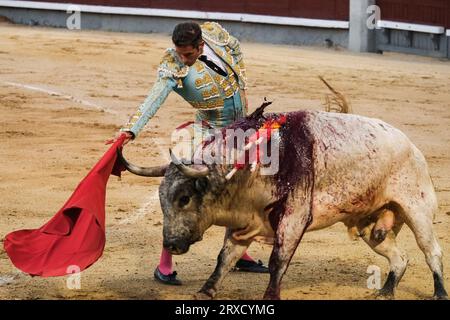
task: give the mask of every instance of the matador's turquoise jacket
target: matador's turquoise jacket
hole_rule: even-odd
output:
[[[200,121],[205,120],[213,127],[223,127],[247,114],[247,108],[243,91],[246,87],[246,80],[245,68],[239,42],[217,23],[207,22],[201,25],[203,41],[222,59],[228,75],[224,77],[207,67],[202,61],[198,60],[190,67],[183,64],[173,48],[167,49],[158,69],[158,77],[148,96],[121,131],[131,131],[136,137],[161,106],[171,91],[175,91],[197,110],[196,120]]]

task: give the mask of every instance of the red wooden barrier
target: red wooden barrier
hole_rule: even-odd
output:
[[[442,26],[450,29],[450,0],[377,0],[377,5],[380,6],[381,12],[381,20],[387,20],[431,25]]]
[[[255,14],[292,17],[339,20],[349,21],[349,0],[230,0],[222,1],[200,0],[71,0],[67,1],[61,0],[40,0],[47,2],[68,3],[98,5],[149,8],[173,9],[218,12]],[[39,0],[30,0],[34,2]]]
[[[349,0],[230,0],[222,1],[200,0],[67,0],[42,0],[40,1],[53,2],[99,5],[167,9],[190,10],[216,12],[239,13],[308,18],[340,20],[348,21],[349,17]],[[377,0],[376,3],[381,9],[381,18],[386,20],[443,26],[450,29],[450,0]]]

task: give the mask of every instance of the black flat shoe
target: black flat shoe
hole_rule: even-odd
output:
[[[154,272],[154,278],[159,282],[168,285],[182,285],[182,283],[180,280],[176,278],[177,274],[176,270],[172,273],[168,275],[165,275],[161,273],[158,267],[157,267]]]
[[[264,265],[261,260],[258,260],[258,262],[253,261],[249,261],[241,259],[236,263],[236,268],[234,268],[238,271],[246,272],[261,273],[269,273],[269,271],[268,267],[264,266]]]

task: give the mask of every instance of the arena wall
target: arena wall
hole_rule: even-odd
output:
[[[80,13],[80,29],[170,34],[175,24],[188,19],[203,21],[209,20],[218,21],[241,40],[280,44],[328,46],[329,47],[345,47],[357,52],[371,52],[396,51],[438,57],[450,57],[450,1],[446,0],[280,0],[231,0],[223,2],[200,0],[148,0],[144,1],[130,0],[79,0],[65,1],[61,0],[33,1],[0,1],[0,15],[20,24],[68,28],[68,21],[77,9]],[[367,8],[376,4],[380,10],[381,19],[373,29],[367,28],[367,22],[372,12]]]

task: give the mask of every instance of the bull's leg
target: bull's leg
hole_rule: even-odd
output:
[[[433,209],[427,207],[422,207],[417,210],[404,209],[407,213],[407,218],[406,222],[414,234],[418,245],[424,254],[426,259],[426,261],[433,274],[434,284],[434,299],[448,299],[448,295],[444,287],[443,275],[442,252],[434,234],[432,226],[432,215],[429,211]]]
[[[247,249],[251,242],[251,240],[243,241],[238,241],[232,237],[233,231],[227,228],[225,236],[224,244],[218,256],[217,261],[216,267],[214,271],[209,278],[205,283],[199,292],[200,293],[208,296],[214,298],[224,278],[235,265],[236,263],[242,256]]]
[[[282,278],[288,267],[290,261],[307,228],[312,221],[312,218],[309,206],[304,206],[296,212],[285,212],[279,223],[277,230],[275,241],[269,264],[270,279],[269,284],[264,295],[264,299],[280,299],[280,285]],[[287,210],[290,211],[289,206]]]
[[[448,295],[444,287],[443,275],[442,252],[433,231],[433,222],[434,214],[437,210],[438,206],[433,184],[427,169],[426,161],[423,156],[417,149],[413,149],[413,157],[410,158],[411,162],[398,172],[396,177],[394,176],[389,184],[388,190],[385,194],[391,194],[403,217],[406,223],[414,234],[418,245],[424,254],[428,265],[433,274],[434,284],[434,299],[448,299]]]
[[[377,253],[385,257],[390,262],[390,269],[387,280],[384,285],[378,293],[378,297],[389,298],[394,298],[394,291],[402,277],[407,267],[408,259],[405,252],[397,246],[396,237],[404,222],[399,219],[397,219],[396,223],[390,231],[384,236],[382,241],[372,232],[369,230],[365,232],[361,232],[361,235],[364,241]],[[369,228],[370,229],[377,227],[372,224]]]

